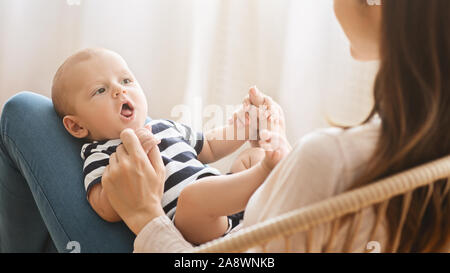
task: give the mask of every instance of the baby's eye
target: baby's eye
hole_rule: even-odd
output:
[[[129,79],[125,79],[121,82],[124,84],[127,84],[131,82],[131,80]]]
[[[94,95],[96,95],[104,93],[106,90],[105,88],[101,88],[97,90]]]

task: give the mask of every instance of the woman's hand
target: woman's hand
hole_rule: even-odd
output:
[[[153,147],[148,154],[145,153],[139,140],[134,131],[130,129],[124,129],[120,136],[123,144],[118,146],[116,152],[111,155],[109,164],[106,168],[102,178],[102,186],[107,195],[111,205],[132,231],[137,235],[145,225],[153,219],[164,214],[161,204],[161,200],[164,188],[165,168],[159,150],[157,146]]]

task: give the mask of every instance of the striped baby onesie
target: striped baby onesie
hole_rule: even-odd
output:
[[[148,123],[152,126],[152,133],[162,142],[158,145],[166,169],[166,173],[162,203],[163,208],[168,217],[172,219],[175,213],[176,205],[181,190],[187,185],[205,176],[220,175],[220,172],[216,169],[203,164],[196,158],[203,148],[203,134],[194,132],[190,127],[170,120],[152,120]],[[87,194],[92,186],[101,182],[101,178],[105,168],[109,163],[109,156],[116,151],[117,146],[122,143],[120,139],[104,141],[95,141],[91,143],[83,144],[81,152],[81,157],[85,160],[83,168],[84,184]]]

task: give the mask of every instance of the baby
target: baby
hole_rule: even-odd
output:
[[[100,217],[109,222],[115,222],[121,220],[110,204],[108,198],[102,188],[102,175],[111,155],[121,143],[120,134],[126,128],[134,129],[146,154],[155,147],[159,148],[166,171],[162,205],[164,210],[187,240],[194,244],[200,244],[222,236],[227,233],[238,224],[249,198],[265,179],[272,169],[289,151],[288,143],[280,141],[282,147],[271,151],[271,140],[280,136],[269,132],[261,134],[261,144],[266,150],[259,148],[250,148],[241,153],[233,164],[229,175],[221,175],[219,171],[205,164],[216,161],[233,152],[246,142],[249,137],[250,126],[247,120],[238,119],[236,113],[230,123],[223,127],[211,130],[205,133],[196,133],[188,126],[169,120],[151,120],[147,122],[147,101],[143,91],[124,60],[117,53],[104,49],[91,48],[83,50],[69,57],[57,71],[53,80],[52,97],[55,110],[61,118],[65,128],[72,136],[89,142],[82,146],[81,156],[84,160],[83,175],[88,202]],[[253,88],[246,100],[246,109],[251,104],[263,104],[264,96]],[[239,131],[244,130],[245,139],[241,140],[236,139]],[[223,140],[225,136],[234,136],[231,140],[227,139]]]

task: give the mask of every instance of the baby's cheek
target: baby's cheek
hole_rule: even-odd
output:
[[[140,110],[138,114],[141,120],[145,121],[148,115],[148,107],[146,103],[144,102],[139,103],[141,104],[140,106]]]
[[[105,116],[102,120],[99,125],[98,125],[105,134],[108,134],[105,137],[109,139],[116,139],[120,137],[120,132],[124,129],[120,121],[121,120],[116,120],[114,119],[110,116]]]

